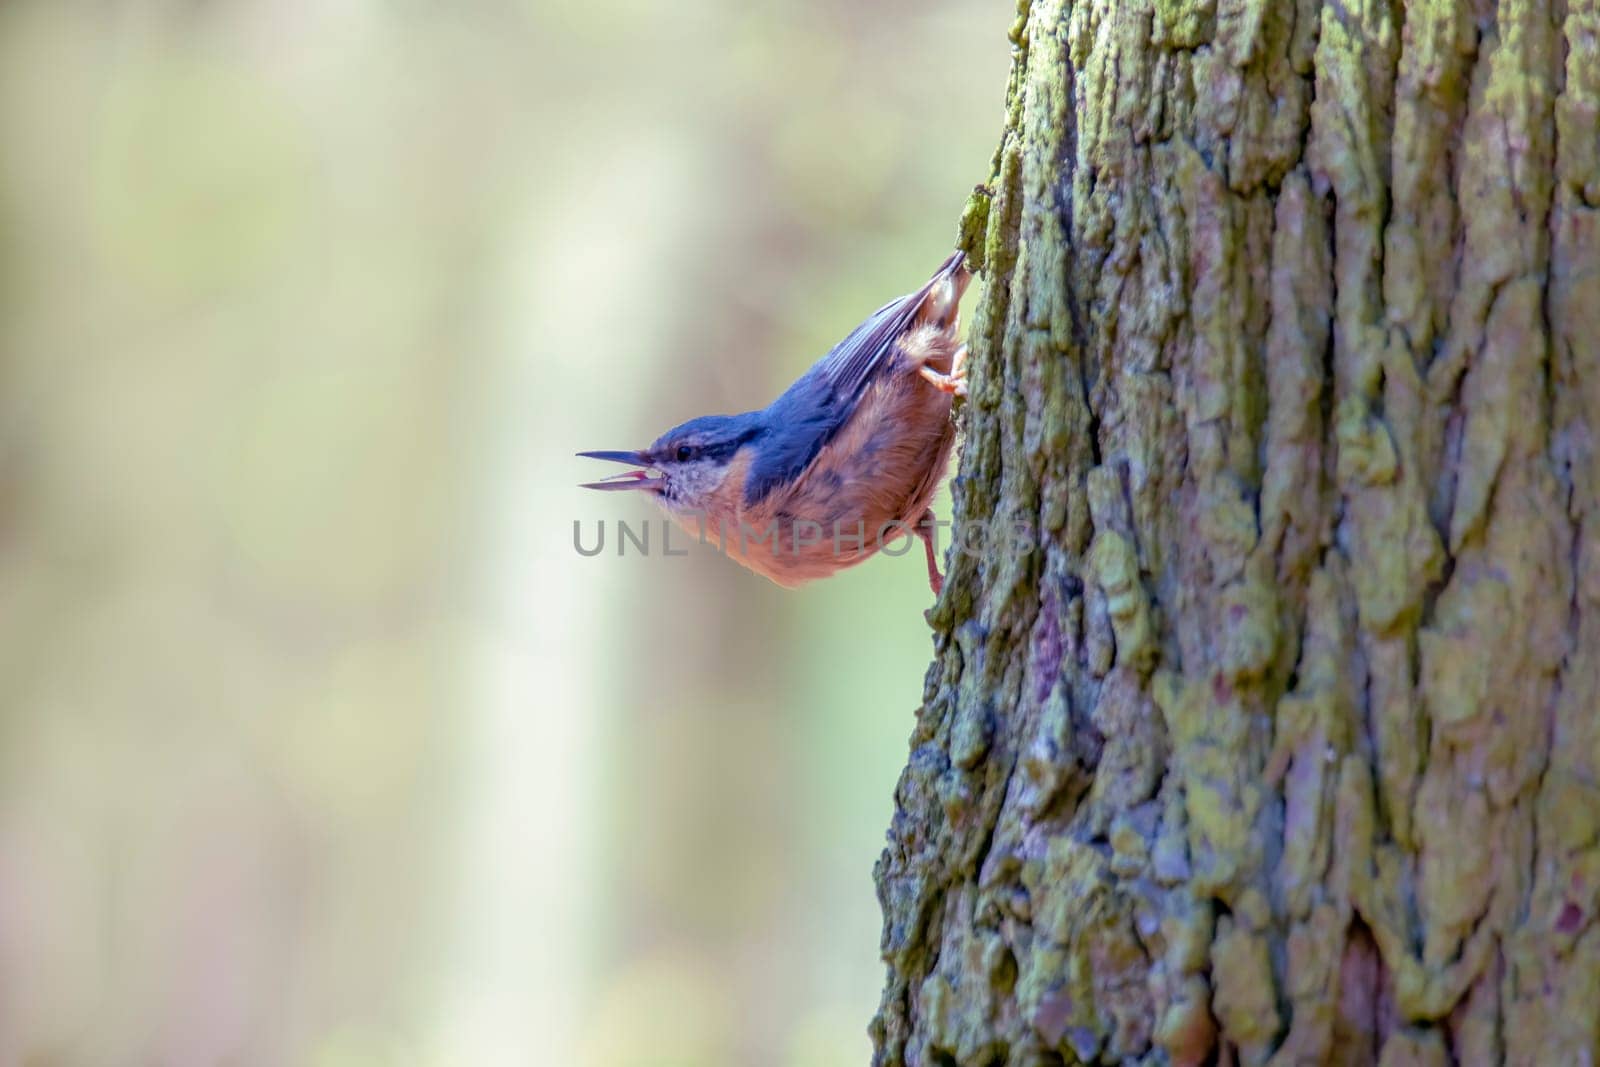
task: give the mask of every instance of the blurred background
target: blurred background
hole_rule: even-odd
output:
[[[683,418],[762,405],[876,305],[919,284],[949,251],[966,194],[986,173],[1001,119],[1011,4],[965,2],[260,0],[123,3],[7,0],[0,21],[0,1065],[835,1065],[866,1062],[881,973],[872,876],[930,650],[920,549],[787,593],[698,547],[686,558],[615,556],[615,522],[656,521],[647,501],[575,489],[598,472],[573,451],[641,446]],[[574,551],[573,522],[613,535],[595,559]]]

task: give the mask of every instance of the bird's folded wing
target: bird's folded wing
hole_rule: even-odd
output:
[[[957,252],[951,256],[919,290],[885,304],[858,326],[822,360],[822,368],[836,400],[851,404],[874,372],[891,354],[894,344],[908,329],[929,292],[965,259],[963,253]]]
[[[923,287],[878,309],[769,406],[762,417],[771,428],[747,474],[743,497],[749,508],[781,488],[792,484],[852,415],[875,371],[890,357],[894,345],[912,323],[931,289],[965,261],[959,252],[950,257]]]

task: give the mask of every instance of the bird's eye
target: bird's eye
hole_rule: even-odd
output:
[[[676,451],[676,457],[679,462],[686,462],[693,457],[694,451],[689,445],[680,445]]]

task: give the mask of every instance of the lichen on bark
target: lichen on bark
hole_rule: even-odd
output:
[[[1242,1063],[1581,1063],[1600,1057],[1600,347],[1600,0],[1381,3],[1376,0],[1023,0],[1011,33],[1016,50],[994,171],[963,217],[961,236],[986,282],[970,331],[974,367],[954,496],[956,525],[1024,522],[1035,537],[1030,553],[952,554],[946,591],[930,614],[935,650],[878,878],[888,979],[873,1031],[877,1064]]]

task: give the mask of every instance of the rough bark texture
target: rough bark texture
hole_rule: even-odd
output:
[[[990,187],[970,204],[962,240],[985,271],[955,508],[958,527],[1024,517],[1038,532],[1033,553],[951,554],[948,588],[931,615],[936,649],[879,875],[888,981],[873,1033],[877,1064],[1233,1063],[1593,1063],[1600,1054],[1600,206],[1600,0],[1387,3],[1358,0],[1023,0],[1005,126]]]

